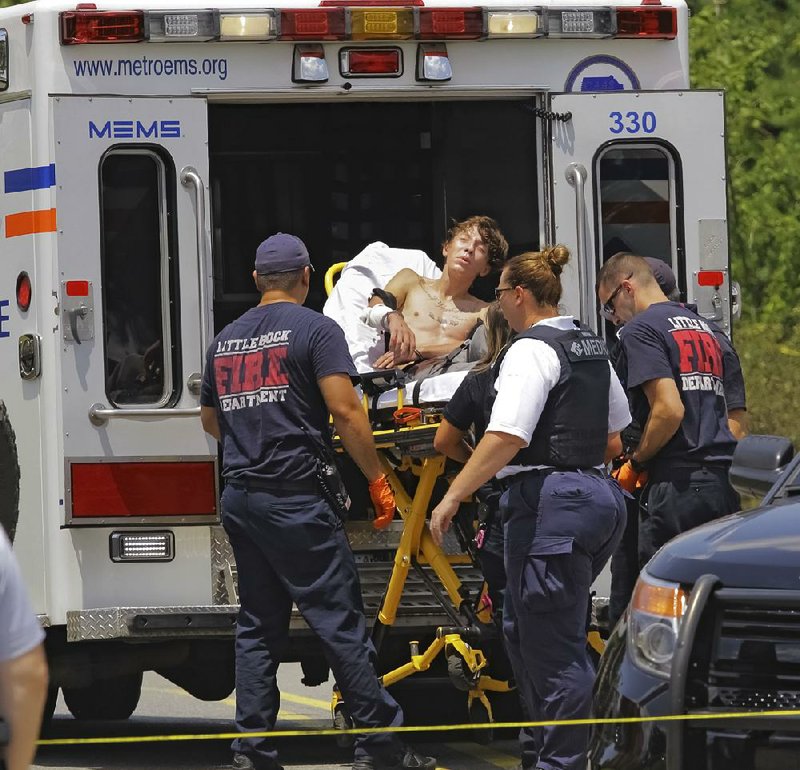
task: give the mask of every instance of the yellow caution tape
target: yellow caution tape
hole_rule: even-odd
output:
[[[358,728],[343,730],[333,728],[313,730],[279,730],[255,732],[129,736],[86,738],[44,739],[37,742],[41,746],[70,745],[151,743],[156,742],[213,740],[231,740],[237,738],[271,738],[358,735],[378,733],[425,732],[443,732],[492,728],[496,729],[534,727],[579,726],[687,721],[706,721],[760,717],[800,717],[800,710],[774,710],[739,712],[690,714],[642,717],[603,718],[545,721],[501,722],[447,725]]]

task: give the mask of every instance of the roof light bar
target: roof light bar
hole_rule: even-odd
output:
[[[412,8],[353,8],[350,12],[351,40],[397,40],[414,38],[414,13]]]
[[[502,37],[507,38],[531,38],[541,36],[545,34],[543,18],[540,9],[531,9],[526,11],[504,10],[488,10],[487,15],[487,37],[492,38]]]
[[[146,37],[143,11],[102,11],[81,9],[72,11],[62,11],[59,16],[60,20],[60,37],[62,45],[105,43],[127,43],[144,41]]]
[[[424,40],[461,39],[480,39],[484,33],[483,10],[479,8],[425,8],[418,11],[419,26],[417,38]]]
[[[614,9],[610,8],[581,8],[550,10],[548,14],[548,26],[547,33],[549,37],[560,38],[605,38],[613,36],[616,31],[616,17]]]
[[[307,40],[342,40],[347,39],[345,22],[346,12],[344,8],[314,8],[310,9],[301,9],[281,10],[280,15],[280,31],[277,39],[282,40],[302,41]]]
[[[219,35],[218,21],[215,13],[211,11],[193,11],[189,12],[175,11],[150,11],[148,15],[148,25],[149,39],[154,42],[196,42],[216,39]]]
[[[639,7],[619,8],[616,13],[617,31],[616,37],[625,38],[674,39],[677,35],[677,9],[673,7]]]
[[[401,49],[394,47],[389,48],[348,48],[340,51],[340,72],[343,77],[376,76],[397,77],[403,74],[403,63]]]
[[[262,12],[254,12],[244,11],[240,13],[221,12],[219,18],[220,41],[249,41],[270,40],[277,37],[277,29],[275,13],[270,11]]]

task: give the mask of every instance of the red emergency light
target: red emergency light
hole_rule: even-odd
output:
[[[89,9],[83,9],[72,10],[60,12],[60,35],[62,45],[101,43],[125,43],[142,41],[146,39],[143,11],[101,11]]]
[[[23,271],[18,274],[16,285],[16,299],[19,309],[24,312],[29,309],[32,299],[32,287],[30,278],[27,272]]]
[[[724,275],[723,271],[700,271],[697,275],[697,281],[699,286],[709,286],[718,287],[722,285],[724,281]]]
[[[320,9],[313,8],[311,9],[299,9],[281,10],[280,15],[280,32],[278,36],[279,40],[301,41],[306,40],[346,40],[345,8]]]
[[[402,61],[400,49],[396,48],[376,49],[359,48],[361,49],[349,49],[343,52],[341,57],[342,71],[342,76],[377,75],[402,75]]]
[[[483,35],[483,11],[479,8],[444,8],[438,9],[426,8],[419,11],[419,30],[418,39],[425,40],[460,39],[480,39]]]
[[[617,31],[614,37],[621,38],[674,39],[677,35],[677,9],[669,7],[659,7],[648,6],[642,7],[617,8]]]

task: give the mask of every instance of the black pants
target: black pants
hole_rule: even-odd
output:
[[[611,583],[609,601],[609,629],[613,629],[624,612],[631,598],[640,571],[639,560],[639,517],[640,499],[642,490],[638,489],[633,496],[625,498],[627,516],[625,528],[621,541],[611,557]]]
[[[681,533],[703,524],[739,510],[740,498],[729,482],[727,466],[672,467],[666,466],[651,471],[650,479],[642,493],[642,502],[647,504],[640,507],[639,537],[639,566],[644,566],[662,545]]]

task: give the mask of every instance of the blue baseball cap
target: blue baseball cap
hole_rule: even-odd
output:
[[[663,293],[668,296],[675,291],[677,284],[676,277],[670,266],[663,260],[651,257],[644,257]]]
[[[307,248],[301,239],[291,234],[278,233],[266,239],[257,247],[255,261],[255,269],[258,274],[266,274],[286,272],[300,269],[311,264]]]

